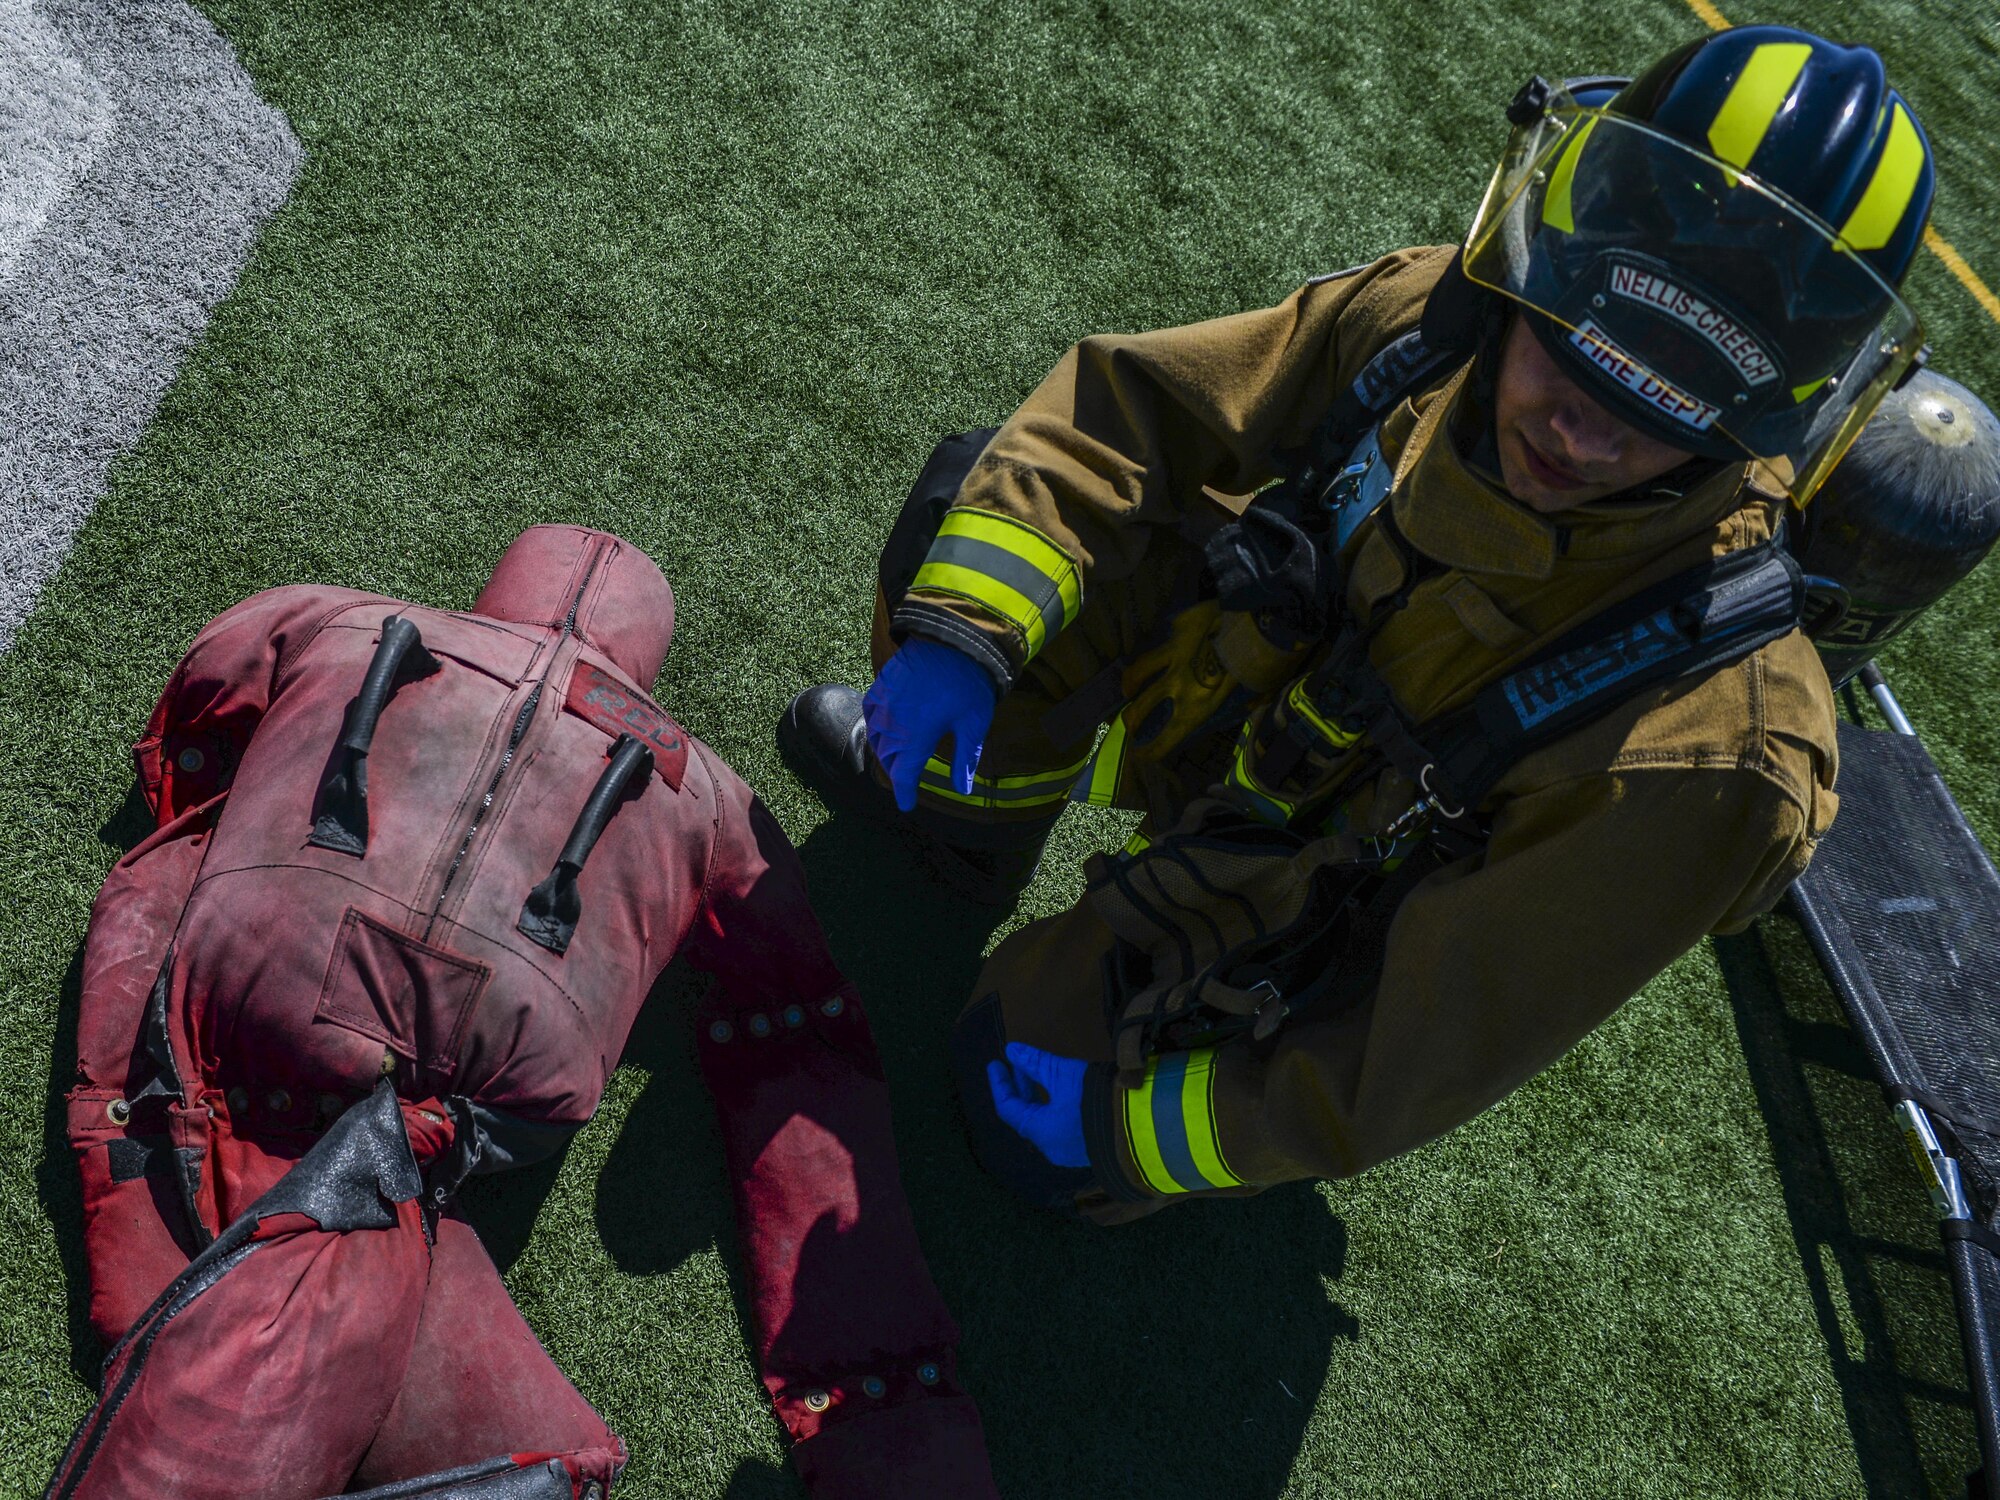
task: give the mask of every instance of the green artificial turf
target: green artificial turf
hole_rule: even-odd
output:
[[[1976,1458],[1947,1285],[1927,1205],[1796,929],[1782,919],[1687,956],[1553,1071],[1451,1138],[1357,1180],[1180,1209],[1111,1233],[1026,1212],[978,1174],[957,1130],[941,1049],[995,923],[922,885],[887,843],[835,828],[775,756],[771,724],[799,686],[862,678],[873,554],[906,483],[937,436],[998,419],[1081,334],[1175,323],[1277,300],[1306,276],[1461,233],[1505,134],[1498,111],[1526,74],[1632,69],[1701,27],[1679,0],[1607,4],[1368,0],[1038,0],[472,4],[201,1],[309,153],[294,191],[0,668],[0,1082],[0,1492],[36,1492],[89,1400],[75,1184],[56,1110],[71,1058],[76,958],[92,893],[134,829],[125,750],[183,646],[206,619],[257,588],[312,579],[464,608],[519,528],[552,519],[609,527],[651,551],[677,586],[681,629],[660,694],[759,788],[800,843],[837,952],[864,990],[891,1069],[907,1185],[936,1277],[957,1313],[1002,1492],[1017,1497],[1948,1495]],[[599,1115],[559,1165],[480,1188],[471,1206],[532,1326],[633,1448],[632,1495],[797,1496],[744,1346],[719,1145],[695,1073],[677,980],[643,1020]],[[2000,285],[2000,21],[1967,8],[1850,0],[1839,25],[1882,49],[1939,147],[1939,229]],[[1993,846],[1997,571],[1990,564],[1892,648],[1885,663],[1975,824]],[[1945,371],[2000,403],[2000,329],[1928,255],[1910,281]],[[1074,814],[1018,920],[1067,903],[1080,854],[1121,835],[1117,818]],[[1829,21],[1797,3],[1727,7],[1733,20]]]

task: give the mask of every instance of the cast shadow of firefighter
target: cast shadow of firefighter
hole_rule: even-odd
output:
[[[1358,1339],[1359,1324],[1330,1293],[1344,1266],[1345,1226],[1311,1184],[1294,1184],[1251,1200],[1189,1205],[1113,1231],[1072,1223],[1023,1206],[979,1169],[967,1145],[947,1069],[946,1039],[1001,914],[957,901],[919,874],[888,834],[838,821],[821,826],[800,848],[815,905],[841,967],[861,991],[889,1078],[903,1183],[931,1271],[961,1328],[960,1374],[980,1405],[1000,1492],[1066,1497],[1140,1492],[1156,1497],[1275,1496],[1284,1490],[1337,1341]],[[705,1128],[687,1003],[648,1006],[625,1057],[652,1072],[599,1180],[598,1221],[609,1253],[627,1272],[661,1271],[708,1243],[734,1244],[716,1132]],[[616,1191],[619,1181],[655,1180],[660,1153],[679,1153],[687,1201],[671,1213]],[[809,1259],[839,1238],[839,1227],[823,1221],[802,1248],[801,1284],[811,1284]]]

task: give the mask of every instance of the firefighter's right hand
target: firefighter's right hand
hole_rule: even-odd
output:
[[[862,700],[869,744],[887,773],[899,809],[913,811],[923,768],[947,732],[953,737],[951,784],[962,795],[970,795],[974,775],[998,700],[991,676],[969,654],[935,641],[913,636],[889,659]]]

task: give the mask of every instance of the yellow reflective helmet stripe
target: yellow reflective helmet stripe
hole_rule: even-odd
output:
[[[911,588],[937,591],[970,600],[1017,628],[1025,638],[1027,656],[1035,656],[1047,639],[1074,620],[1082,605],[1081,579],[1075,563],[1061,547],[1033,527],[1009,517],[965,506],[949,510]]]
[[[1916,125],[1901,103],[1894,105],[1888,140],[1863,196],[1839,231],[1840,238],[1851,250],[1864,251],[1883,247],[1893,237],[1913,199],[1926,162],[1926,148]]]
[[[1825,385],[1831,377],[1824,376],[1818,379],[1793,388],[1791,393],[1796,404],[1802,403]]]
[[[1717,158],[1740,169],[1746,169],[1803,70],[1814,49],[1807,43],[1766,43],[1755,48],[1708,128],[1708,141]]]
[[[1215,1048],[1165,1054],[1148,1061],[1140,1084],[1124,1094],[1124,1115],[1133,1158],[1147,1187],[1163,1195],[1241,1186],[1243,1181],[1227,1164],[1221,1148],[1214,1106]]]
[[[1112,719],[1105,735],[1071,792],[1071,800],[1093,806],[1106,807],[1113,806],[1122,774],[1127,740],[1127,730],[1122,714]]]
[[[1562,148],[1543,202],[1542,217],[1545,222],[1567,233],[1573,233],[1572,188],[1577,162],[1584,144],[1598,122],[1593,116],[1582,125]]]

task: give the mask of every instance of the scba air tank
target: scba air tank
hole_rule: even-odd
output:
[[[1812,581],[1805,625],[1835,686],[1842,685],[1921,612],[1973,569],[2000,538],[2000,421],[1975,395],[1949,379],[1921,369],[1900,389],[1889,394],[1795,524],[1795,556]]]

